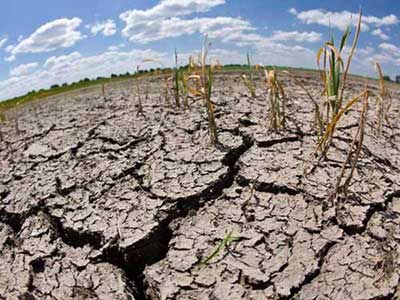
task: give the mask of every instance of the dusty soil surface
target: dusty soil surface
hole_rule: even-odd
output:
[[[200,102],[193,102],[190,110],[166,107],[161,84],[157,78],[142,80],[144,115],[137,115],[135,90],[131,81],[107,87],[107,96],[104,100],[98,88],[87,89],[31,104],[9,113],[9,122],[2,126],[4,140],[0,144],[0,299],[139,299],[398,299],[400,275],[400,159],[399,90],[392,87],[394,102],[390,115],[391,124],[385,124],[382,136],[373,131],[376,118],[373,98],[377,83],[369,82],[372,94],[364,144],[349,194],[332,202],[331,196],[358,122],[359,106],[348,113],[338,128],[334,142],[326,160],[320,162],[306,178],[303,169],[316,145],[312,103],[290,78],[282,77],[289,99],[288,126],[281,134],[275,134],[267,131],[268,107],[263,83],[258,81],[257,98],[251,98],[239,78],[239,74],[231,73],[217,77],[213,98],[217,104],[217,123],[221,145],[216,148],[210,145],[205,111]],[[316,75],[298,74],[316,98],[320,100],[321,88]],[[347,95],[361,91],[366,82],[352,80]],[[214,252],[227,235],[233,237],[232,241]],[[206,263],[202,264],[213,252],[217,254]]]

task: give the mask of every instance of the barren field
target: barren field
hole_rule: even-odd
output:
[[[348,194],[335,201],[331,196],[357,127],[360,105],[356,105],[343,119],[336,130],[333,144],[325,160],[308,162],[315,167],[308,176],[304,176],[304,168],[317,144],[312,103],[304,91],[291,79],[282,74],[280,78],[285,86],[288,100],[287,127],[278,134],[268,131],[269,106],[264,81],[257,79],[257,97],[252,98],[237,73],[224,73],[217,76],[212,97],[216,105],[216,116],[220,145],[213,147],[210,143],[206,111],[200,99],[189,110],[167,107],[158,77],[143,79],[141,84],[144,115],[137,114],[136,88],[131,80],[108,86],[104,100],[99,87],[77,91],[26,105],[8,114],[9,122],[1,125],[4,138],[0,145],[0,299],[14,300],[113,299],[303,299],[400,299],[400,261],[400,121],[399,108],[400,90],[393,85],[389,87],[394,101],[389,115],[391,124],[384,122],[383,133],[379,135],[374,129],[377,120],[374,100],[378,82],[351,78],[344,99],[362,91],[366,83],[371,91],[363,146]],[[316,100],[321,99],[322,87],[316,73],[296,73]]]

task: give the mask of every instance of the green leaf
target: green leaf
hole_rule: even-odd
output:
[[[343,49],[350,34],[350,26],[347,26],[346,29],[343,34],[341,40],[341,42],[339,50],[341,52]]]
[[[205,265],[209,263],[213,258],[217,256],[222,249],[229,246],[231,242],[237,241],[241,239],[238,237],[232,237],[232,231],[230,231],[221,241],[217,247],[211,252],[211,254],[206,257],[206,259],[201,262],[200,265]]]

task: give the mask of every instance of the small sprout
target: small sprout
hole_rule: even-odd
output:
[[[390,126],[389,117],[389,112],[391,108],[392,104],[392,98],[390,93],[388,89],[385,85],[385,82],[383,72],[381,67],[377,62],[376,64],[376,68],[378,73],[379,79],[379,89],[376,104],[376,109],[378,120],[377,119],[376,129],[379,134],[382,134],[383,120],[385,120]]]
[[[255,89],[256,91],[255,84],[253,78],[253,67],[251,63],[251,58],[249,53],[247,53],[247,60],[248,74],[242,74],[241,77],[245,85],[249,91],[252,97],[255,98],[256,96],[256,94]],[[256,69],[258,69],[258,66],[256,66]]]
[[[278,132],[286,127],[286,99],[285,92],[282,85],[277,78],[277,73],[273,70],[269,71],[265,69],[264,70],[267,81],[268,95],[268,100],[270,108],[269,111],[269,130],[273,130],[274,132]]]
[[[232,236],[232,231],[230,231],[220,242],[218,246],[202,261],[200,263],[201,266],[207,265],[209,263],[225,248],[228,248],[232,242],[235,242],[240,240],[240,237],[236,237]]]

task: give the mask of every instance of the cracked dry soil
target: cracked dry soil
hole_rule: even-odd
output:
[[[305,94],[288,78],[283,78],[289,101],[288,126],[280,135],[266,130],[268,112],[264,84],[259,79],[256,99],[250,98],[235,72],[218,75],[213,97],[217,104],[216,113],[221,145],[217,148],[210,147],[205,110],[198,101],[187,111],[165,107],[157,77],[146,79],[150,94],[144,102],[145,116],[137,115],[132,81],[108,86],[106,102],[100,95],[100,88],[89,88],[27,105],[9,113],[10,122],[1,128],[6,137],[0,146],[0,299],[14,300],[53,299],[299,299],[399,299],[400,187],[400,155],[399,90],[392,87],[394,103],[391,113],[392,125],[386,124],[382,135],[375,134],[372,127],[376,119],[374,110],[370,108],[364,144],[349,196],[333,205],[329,199],[356,127],[358,107],[349,113],[338,128],[334,144],[326,159],[307,178],[303,176],[304,164],[315,147],[316,139],[313,127],[313,107]],[[200,264],[230,231],[238,239],[224,248],[206,265]],[[321,90],[316,74],[298,73],[317,100]],[[366,83],[352,79],[348,94],[360,91]],[[19,135],[12,120],[18,113]],[[369,82],[372,93],[376,92],[376,82]]]

